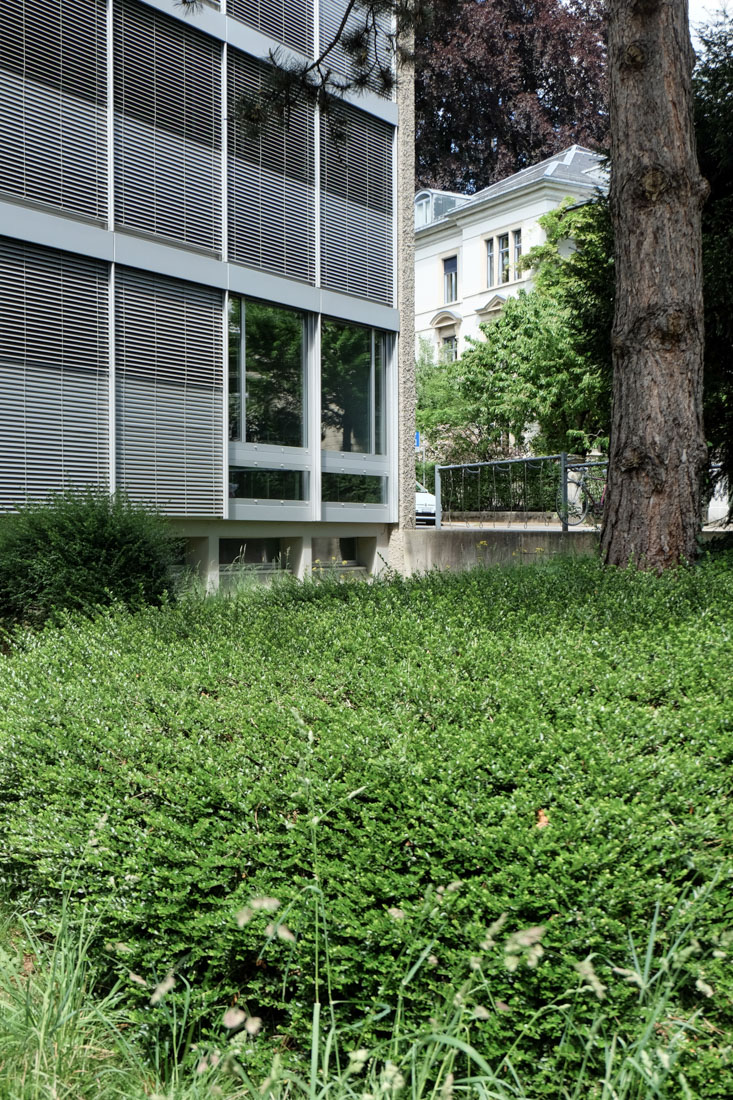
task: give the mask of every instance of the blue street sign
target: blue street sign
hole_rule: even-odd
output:
[[[420,444],[420,434],[419,430],[415,430],[415,448],[419,450]]]

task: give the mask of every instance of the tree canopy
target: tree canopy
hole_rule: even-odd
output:
[[[605,36],[602,0],[433,0],[433,18],[417,30],[416,45],[417,185],[472,192],[575,143],[598,148],[604,146],[608,131]]]

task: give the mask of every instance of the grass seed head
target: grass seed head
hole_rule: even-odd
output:
[[[245,1012],[236,1007],[230,1007],[224,1014],[222,1021],[223,1025],[228,1029],[232,1029],[240,1027],[247,1019]]]
[[[605,999],[607,987],[601,982],[594,969],[592,962],[592,956],[588,956],[585,960],[574,964],[574,968],[586,984],[585,988],[591,990],[599,1000]]]
[[[152,1005],[158,1004],[174,987],[176,983],[172,972],[169,972],[167,976],[156,986],[151,996],[150,1001]]]
[[[249,906],[254,911],[274,912],[279,908],[280,904],[279,899],[267,896],[250,899]]]

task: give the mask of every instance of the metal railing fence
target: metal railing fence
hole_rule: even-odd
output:
[[[503,523],[515,521],[526,523],[533,519],[540,522],[561,522],[563,530],[567,530],[568,498],[572,500],[573,486],[589,476],[595,481],[597,467],[604,483],[606,463],[582,460],[578,455],[558,454],[464,464],[435,466],[436,528],[447,522],[496,520],[501,513]]]
[[[444,522],[500,522],[502,526],[516,522],[526,524],[530,522],[561,523],[564,531],[568,528],[568,511],[573,512],[574,497],[582,492],[591,498],[587,513],[591,520],[600,523],[607,472],[607,460],[589,460],[565,453],[453,465],[435,466],[436,528],[440,528]],[[712,488],[706,509],[706,523],[726,524],[730,506],[729,487],[718,462],[710,465],[709,475]]]

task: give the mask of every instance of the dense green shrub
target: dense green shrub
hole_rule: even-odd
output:
[[[0,520],[0,618],[34,623],[47,619],[52,612],[64,609],[88,610],[117,601],[133,607],[145,603],[159,603],[171,586],[171,568],[179,553],[179,542],[161,516],[129,500],[123,493],[111,494],[93,489],[52,494],[46,501],[35,502]]]
[[[602,569],[595,561],[549,562],[545,568],[496,569],[366,586],[307,585],[127,614],[120,610],[23,639],[23,649],[4,658],[0,686],[0,878],[16,900],[50,912],[66,888],[98,912],[109,974],[135,972],[153,981],[171,967],[194,984],[194,1004],[213,1019],[236,998],[264,1017],[263,1047],[307,1034],[325,929],[316,935],[315,898],[325,895],[331,987],[347,1020],[383,1005],[385,1028],[409,961],[427,947],[435,965],[423,966],[405,990],[406,1012],[425,1016],[469,955],[478,955],[488,926],[506,912],[502,938],[529,926],[544,925],[544,954],[535,968],[506,969],[500,949],[481,960],[497,1000],[509,1008],[481,1023],[482,1050],[492,1057],[505,1051],[520,1030],[528,1034],[517,1069],[531,1076],[533,1098],[555,1097],[557,1058],[570,1059],[558,1016],[536,1012],[579,986],[573,963],[593,954],[612,1016],[624,1024],[638,1011],[637,989],[614,976],[613,966],[628,966],[629,935],[641,945],[658,905],[663,925],[682,898],[709,891],[694,912],[700,944],[718,952],[731,918],[731,764],[733,760],[733,573],[724,560],[660,577]],[[711,1099],[728,1095],[721,1061],[731,1044],[730,975],[723,958],[701,963],[691,955],[679,1010],[699,1009],[706,1037],[684,1053],[692,1093]],[[257,896],[274,896],[295,943],[264,931],[272,916],[259,911],[240,929],[234,915]]]

